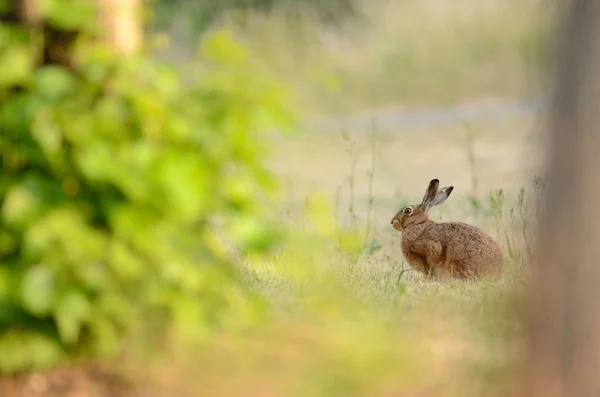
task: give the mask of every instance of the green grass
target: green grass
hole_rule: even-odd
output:
[[[375,197],[374,210],[383,227],[389,227],[389,220],[401,205],[420,200],[428,181],[436,176],[444,184],[452,184],[456,188],[448,202],[432,212],[432,216],[445,216],[452,212],[459,216],[472,217],[469,197],[474,196],[481,201],[487,201],[490,191],[501,188],[515,198],[521,187],[530,184],[534,173],[540,163],[543,148],[534,129],[534,120],[528,117],[494,121],[473,122],[467,128],[460,124],[443,127],[390,129],[377,132],[377,140],[373,149],[371,140],[372,134],[348,131],[346,140],[341,132],[314,134],[307,133],[297,138],[283,141],[277,139],[269,162],[272,169],[283,182],[289,203],[301,203],[308,194],[322,192],[332,198],[340,191],[340,212],[349,212],[350,200],[354,200],[355,212],[366,215],[369,194]],[[372,181],[369,173],[372,168],[375,175]],[[353,186],[351,195],[350,192],[351,177]]]
[[[521,324],[518,310],[522,283],[526,276],[521,257],[509,255],[509,248],[523,255],[528,245],[521,232],[528,219],[525,209],[532,208],[527,200],[519,200],[521,186],[527,186],[526,196],[536,195],[530,184],[537,162],[531,151],[537,147],[530,118],[499,122],[478,122],[467,136],[463,126],[396,131],[324,136],[307,134],[294,139],[275,141],[270,164],[282,180],[286,180],[282,209],[282,228],[290,232],[285,246],[266,257],[245,257],[241,264],[246,283],[266,301],[264,317],[240,329],[223,329],[212,343],[193,352],[172,350],[172,356],[144,369],[153,388],[157,384],[183,395],[236,396],[503,396],[510,389],[521,350]],[[400,254],[400,235],[391,229],[388,221],[402,203],[418,202],[430,177],[456,186],[456,195],[430,213],[433,219],[468,221],[482,227],[501,242],[505,256],[504,277],[498,281],[432,281],[409,269]],[[481,208],[473,205],[472,196],[480,200]],[[518,160],[526,156],[530,164]]]

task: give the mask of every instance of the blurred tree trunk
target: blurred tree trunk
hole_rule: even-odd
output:
[[[38,0],[9,0],[6,6],[3,7],[4,11],[0,17],[1,22],[21,22],[29,24],[37,22],[39,17],[38,7],[37,4]]]
[[[101,39],[114,49],[122,53],[131,53],[136,51],[141,47],[142,39],[141,6],[141,0],[97,0]],[[40,0],[9,0],[9,11],[1,16],[2,21],[20,23],[42,31],[44,39],[43,58],[41,62],[45,64],[57,64],[65,66],[71,66],[73,61],[72,47],[80,32],[59,30],[51,26],[41,25]]]
[[[122,53],[130,53],[135,52],[141,47],[143,34],[142,32],[141,13],[141,0],[96,0],[99,6],[100,22],[103,28],[104,38],[111,47]]]
[[[556,90],[551,115],[551,146],[549,155],[546,206],[540,230],[540,243],[532,281],[530,309],[528,323],[529,338],[522,383],[518,394],[522,397],[600,397],[600,0],[572,0],[564,33]]]

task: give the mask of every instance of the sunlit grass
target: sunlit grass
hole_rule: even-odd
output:
[[[526,248],[520,229],[526,220],[520,217],[527,202],[519,203],[519,188],[526,186],[526,196],[536,195],[530,180],[536,162],[532,159],[528,169],[522,160],[523,141],[535,147],[529,119],[496,122],[482,122],[472,125],[474,133],[467,136],[462,125],[436,129],[387,132],[378,131],[365,135],[349,132],[343,137],[306,135],[302,138],[278,141],[270,165],[282,179],[291,182],[284,186],[290,194],[282,210],[282,223],[289,234],[284,247],[265,257],[245,257],[240,264],[245,282],[267,302],[262,320],[239,330],[223,329],[209,346],[199,347],[191,358],[188,351],[173,352],[173,357],[157,366],[157,382],[185,395],[226,396],[470,396],[502,396],[510,389],[521,347],[521,325],[518,311],[522,282],[526,276],[519,258],[510,255],[507,242],[524,255]],[[433,219],[465,221],[482,227],[499,240],[505,254],[504,276],[499,281],[432,281],[411,270],[403,260],[399,247],[400,235],[389,227],[389,219],[402,202],[419,202],[427,180],[433,176],[456,186],[458,195],[430,213]],[[369,211],[372,215],[371,233],[366,233]],[[481,208],[473,206],[472,195],[480,201]],[[517,217],[511,223],[511,211]],[[474,192],[473,179],[478,181]]]
[[[521,187],[530,184],[540,162],[543,149],[536,130],[535,120],[529,117],[494,121],[479,121],[464,125],[460,124],[422,128],[402,128],[381,130],[375,125],[377,138],[374,149],[371,143],[372,133],[347,131],[344,139],[342,131],[333,130],[328,133],[306,134],[296,138],[276,141],[269,162],[271,168],[281,180],[290,204],[301,204],[308,194],[323,192],[330,197],[339,196],[339,212],[348,212],[350,201],[354,200],[355,211],[361,219],[368,213],[369,188],[374,199],[373,206],[377,227],[389,228],[389,220],[401,205],[420,200],[428,181],[433,178],[439,178],[442,184],[454,185],[455,189],[450,199],[442,206],[431,211],[433,217],[453,215],[454,221],[462,217],[469,221],[474,214],[468,200],[474,195],[480,202],[487,202],[491,191],[501,188],[515,199]],[[369,175],[372,169],[375,174],[371,184]],[[350,191],[350,177],[353,181],[352,195]]]

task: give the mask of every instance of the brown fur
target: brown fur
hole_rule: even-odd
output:
[[[412,268],[429,276],[434,276],[442,278],[459,278],[464,279],[478,277],[486,277],[497,278],[501,276],[502,254],[499,245],[480,228],[460,222],[452,222],[436,223],[428,218],[428,210],[433,206],[443,203],[453,190],[452,186],[446,187],[438,191],[439,181],[434,178],[429,184],[421,204],[407,206],[400,210],[392,219],[391,223],[396,231],[402,231],[402,251],[406,260]]]

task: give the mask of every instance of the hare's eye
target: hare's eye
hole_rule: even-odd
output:
[[[410,215],[412,212],[412,208],[408,207],[404,209],[403,212],[406,215]]]

